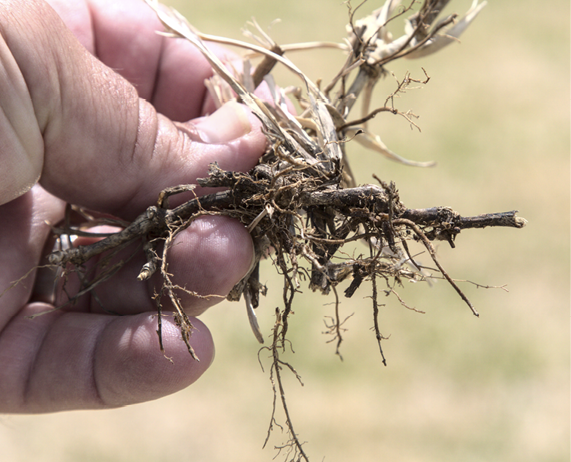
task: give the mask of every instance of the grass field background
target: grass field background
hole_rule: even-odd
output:
[[[286,390],[293,419],[308,454],[316,461],[471,462],[567,462],[569,458],[569,1],[557,0],[542,4],[529,0],[499,0],[490,2],[458,43],[427,59],[395,63],[391,69],[400,80],[406,71],[421,79],[423,66],[431,77],[429,84],[396,100],[398,107],[419,114],[420,134],[399,117],[380,114],[372,125],[390,148],[407,158],[438,161],[436,169],[416,169],[395,164],[351,144],[348,150],[359,183],[372,182],[371,173],[396,182],[404,203],[412,209],[446,204],[465,215],[516,209],[530,222],[525,229],[488,229],[461,233],[454,250],[443,244],[438,246],[439,259],[453,277],[496,286],[507,284],[508,291],[479,289],[469,283],[461,286],[482,315],[477,320],[447,284],[407,285],[398,291],[408,304],[426,312],[421,315],[403,308],[395,297],[385,298],[380,317],[388,366],[383,368],[371,328],[372,316],[368,285],[364,284],[350,300],[342,300],[342,313],[351,315],[342,349],[344,359],[341,363],[324,335],[323,317],[332,314],[331,300],[306,291],[297,298],[290,330],[295,352],[289,359],[303,378],[304,387],[288,376]],[[271,384],[258,364],[258,345],[251,333],[242,304],[222,303],[202,316],[216,338],[217,358],[205,376],[189,389],[157,401],[112,411],[80,411],[49,415],[0,417],[0,459],[7,462],[138,461],[252,462],[273,460],[273,445],[284,441],[279,428],[263,451],[272,403]],[[338,0],[245,1],[219,0],[213,2],[171,1],[200,31],[241,39],[240,29],[253,16],[263,27],[280,18],[268,31],[278,43],[318,40],[341,41],[347,21],[347,7]],[[292,60],[313,79],[330,80],[344,58],[335,51],[291,55]],[[270,333],[275,306],[280,305],[281,283],[267,264],[262,277],[270,289],[258,312],[263,331]],[[388,78],[377,87],[378,105],[396,88],[395,79]],[[463,14],[471,1],[452,1],[450,9]],[[370,2],[363,11],[370,11],[381,2]],[[281,85],[296,82],[287,74]]]

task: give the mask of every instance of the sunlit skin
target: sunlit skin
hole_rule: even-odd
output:
[[[208,164],[216,160],[223,169],[245,171],[254,166],[266,147],[257,119],[237,103],[226,105],[210,116],[216,109],[203,84],[212,69],[190,44],[156,35],[162,27],[149,7],[138,0],[53,1],[0,1],[0,204],[0,292],[40,262],[51,226],[62,219],[66,201],[130,221],[155,202],[160,191],[168,186],[191,183],[207,174]],[[152,281],[143,284],[135,278],[144,261],[144,255],[131,261],[115,278],[98,288],[97,295],[107,312],[89,295],[74,306],[30,319],[30,315],[48,311],[54,306],[32,298],[34,273],[0,298],[0,412],[35,412],[114,407],[155,399],[189,386],[209,367],[214,355],[213,339],[205,325],[195,318],[191,343],[201,361],[192,360],[171,317],[163,319],[163,342],[171,364],[159,350]],[[242,224],[226,217],[204,217],[178,236],[170,256],[170,268],[176,282],[201,294],[226,295],[249,269],[253,252],[251,238]],[[221,296],[204,299],[184,299],[187,314],[196,316],[220,300]],[[219,48],[216,53],[225,61],[234,58]]]

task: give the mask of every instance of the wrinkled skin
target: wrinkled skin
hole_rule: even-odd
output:
[[[54,0],[48,3],[41,1],[0,1],[0,205],[0,292],[40,262],[50,227],[63,218],[65,201],[130,221],[156,201],[159,192],[168,186],[191,183],[207,174],[208,164],[216,160],[223,169],[246,171],[254,166],[266,147],[257,119],[235,102],[215,110],[202,81],[212,73],[210,66],[189,43],[156,35],[162,27],[153,13],[141,0]],[[197,380],[214,358],[212,337],[205,325],[195,318],[191,343],[201,361],[192,360],[171,317],[163,319],[163,342],[172,364],[159,352],[154,301],[150,298],[157,282],[140,283],[136,278],[145,256],[131,261],[116,277],[96,289],[99,302],[92,296],[85,296],[76,305],[31,319],[30,315],[49,311],[53,306],[37,295],[50,290],[45,284],[35,280],[35,272],[0,298],[0,412],[35,412],[114,407],[150,400],[178,391]],[[205,217],[197,220],[177,238],[168,258],[175,282],[201,294],[226,295],[250,267],[253,250],[251,239],[243,225],[227,217]],[[183,298],[188,315],[198,315],[222,298],[195,299]],[[219,48],[216,52],[226,62],[234,57]]]

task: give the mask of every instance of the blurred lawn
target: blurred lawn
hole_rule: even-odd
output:
[[[286,391],[294,423],[312,460],[343,461],[521,461],[569,461],[569,1],[552,0],[548,9],[531,0],[491,1],[461,40],[433,57],[394,64],[391,68],[399,79],[407,71],[421,79],[423,66],[432,79],[423,89],[409,92],[397,101],[398,108],[418,113],[422,134],[410,129],[405,120],[380,114],[373,126],[393,150],[410,159],[438,161],[437,168],[426,170],[399,166],[351,144],[350,155],[360,183],[371,182],[371,172],[396,183],[408,207],[448,205],[466,215],[516,209],[530,222],[524,230],[492,229],[460,234],[455,250],[439,245],[440,260],[455,278],[508,287],[509,291],[478,289],[469,283],[462,286],[482,316],[477,320],[447,284],[441,282],[431,289],[424,285],[405,286],[398,292],[410,305],[427,312],[423,315],[404,309],[394,297],[385,298],[380,318],[382,333],[391,338],[383,344],[389,367],[382,367],[373,333],[368,286],[362,286],[351,300],[343,300],[342,310],[349,318],[341,363],[323,334],[323,317],[332,313],[332,301],[308,292],[297,298],[291,329],[295,354],[290,358],[304,380],[304,388],[288,378]],[[270,382],[258,363],[258,346],[250,331],[242,304],[223,303],[204,315],[217,343],[217,359],[205,376],[189,389],[158,401],[112,411],[73,412],[42,416],[5,416],[0,418],[0,460],[13,462],[122,461],[271,461],[275,454],[272,445],[282,443],[279,428],[265,450],[261,449],[269,421],[272,399]],[[240,38],[240,29],[253,15],[264,28],[277,17],[283,21],[270,27],[270,33],[278,43],[342,39],[347,18],[346,7],[339,1],[323,0],[278,2],[219,0],[215,2],[169,1],[203,32]],[[314,79],[332,77],[343,58],[331,50],[291,56],[295,63]],[[268,265],[263,276],[271,290],[258,311],[263,330],[270,332],[275,307],[280,305],[280,283]],[[377,88],[379,105],[396,86],[390,77]],[[454,11],[465,12],[471,1],[451,1]]]

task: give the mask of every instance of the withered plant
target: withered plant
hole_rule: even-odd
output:
[[[108,264],[116,253],[136,242],[148,258],[138,277],[143,282],[159,271],[164,283],[156,297],[158,333],[162,350],[161,317],[174,315],[190,354],[196,357],[189,342],[193,327],[179,299],[183,287],[174,285],[168,270],[168,250],[176,236],[198,217],[206,215],[225,215],[239,219],[248,229],[255,244],[256,258],[251,271],[233,289],[227,299],[245,301],[250,323],[258,341],[264,342],[254,311],[266,289],[259,281],[260,259],[268,256],[283,279],[283,305],[276,309],[275,322],[268,346],[261,347],[271,357],[270,377],[274,392],[274,404],[269,431],[278,423],[275,416],[278,401],[282,404],[289,440],[280,448],[289,460],[309,460],[294,428],[285,399],[282,372],[296,370],[281,357],[288,344],[288,323],[295,297],[302,285],[335,297],[335,314],[328,326],[339,351],[343,329],[339,313],[340,283],[347,281],[343,296],[350,298],[365,280],[371,283],[372,322],[383,363],[382,336],[377,318],[379,311],[379,290],[394,293],[393,286],[403,280],[426,281],[444,278],[477,317],[477,311],[439,261],[431,241],[447,241],[452,248],[461,230],[494,226],[522,228],[527,222],[513,211],[465,217],[445,205],[426,209],[411,209],[401,202],[395,183],[375,177],[376,184],[357,186],[345,154],[351,143],[359,143],[395,161],[414,166],[432,165],[406,160],[393,152],[368,127],[368,121],[382,112],[394,113],[415,125],[415,114],[398,110],[393,99],[412,85],[422,85],[429,80],[428,73],[415,80],[407,73],[380,108],[371,108],[371,96],[377,82],[388,74],[387,65],[398,58],[421,58],[455,41],[485,5],[476,1],[461,20],[455,14],[437,20],[449,0],[426,0],[419,2],[386,1],[382,7],[363,19],[355,19],[360,7],[350,9],[345,42],[278,45],[253,22],[249,35],[257,44],[206,35],[195,30],[182,16],[152,0],[146,0],[164,24],[167,35],[192,42],[211,64],[216,74],[206,84],[219,105],[234,99],[248,106],[261,121],[269,146],[257,166],[247,173],[224,171],[213,163],[207,178],[199,180],[199,186],[225,188],[219,192],[194,198],[172,209],[168,205],[169,196],[194,189],[192,185],[180,185],[161,192],[158,201],[131,223],[111,221],[122,229],[103,238],[86,246],[62,245],[70,237],[87,234],[85,230],[100,222],[91,218],[89,211],[69,206],[85,221],[79,225],[66,224],[55,231],[62,246],[49,255],[49,263],[64,272],[77,271],[83,284],[78,292],[69,296],[70,304],[114,275],[124,263]],[[346,61],[333,80],[324,87],[315,84],[285,56],[288,52],[331,46],[346,54]],[[206,47],[205,42],[216,42],[247,50],[241,72],[227,67]],[[299,76],[299,88],[280,88],[270,73],[277,63]],[[424,246],[434,266],[424,266],[413,257],[408,245],[413,240]],[[273,92],[273,101],[261,101],[253,92],[263,80]],[[386,25],[404,19],[405,33],[394,40]],[[344,245],[357,241],[363,244],[361,255],[343,251]],[[85,264],[95,256],[105,253],[97,271]],[[298,103],[298,114],[291,114],[286,103],[288,98]],[[174,308],[174,313],[163,312],[164,299]],[[361,114],[353,115],[356,100],[361,100]],[[249,60],[262,58],[253,65]]]

